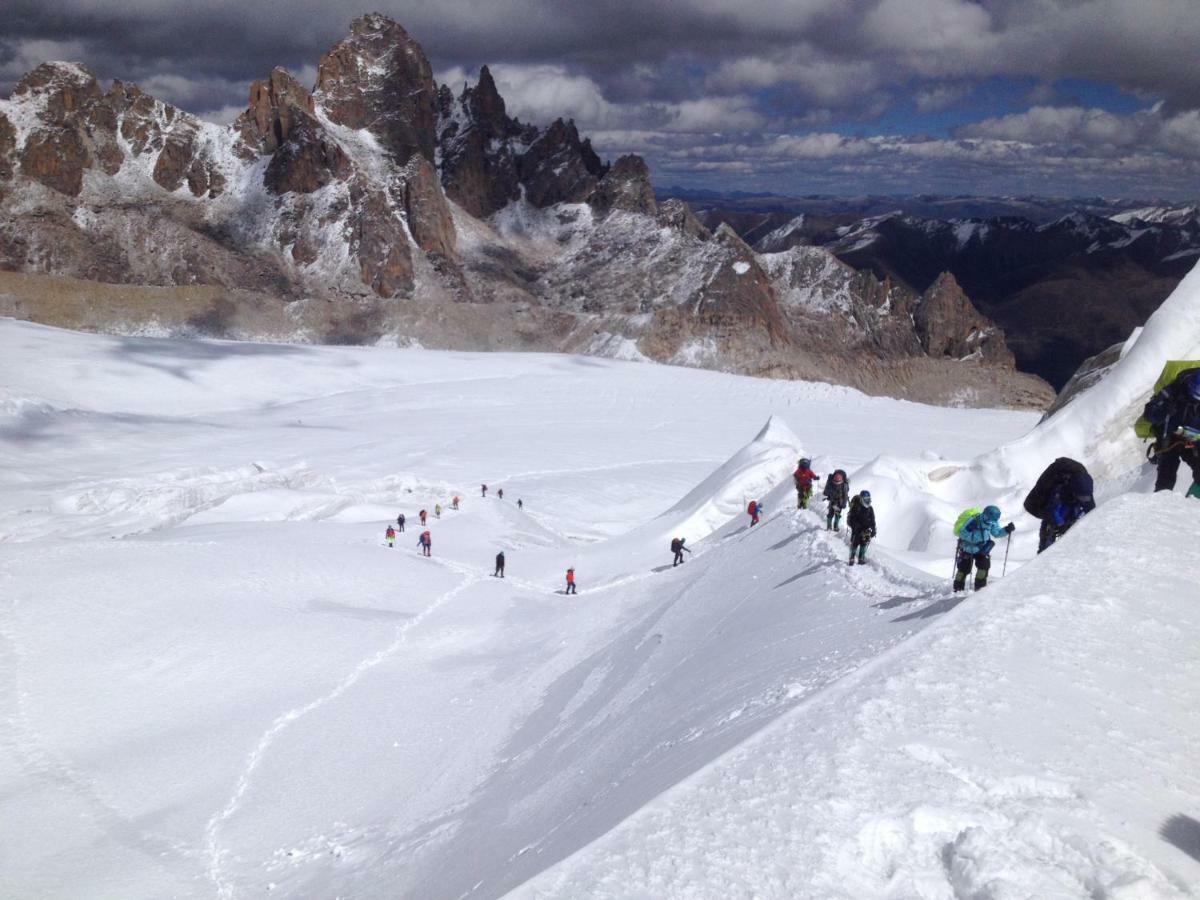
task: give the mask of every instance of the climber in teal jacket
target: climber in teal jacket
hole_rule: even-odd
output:
[[[974,589],[978,590],[986,586],[990,567],[990,553],[995,545],[993,538],[1005,537],[1016,529],[1012,521],[1002,528],[999,524],[1001,512],[997,506],[987,506],[980,514],[969,519],[963,526],[959,534],[956,569],[953,587],[955,591],[964,591],[966,579],[974,566],[976,570]]]

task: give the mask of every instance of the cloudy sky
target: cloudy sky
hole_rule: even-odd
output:
[[[583,0],[374,0],[374,8],[395,17],[422,43],[441,81],[458,85],[489,63],[512,113],[541,125],[560,115],[573,117],[607,157],[630,151],[647,155],[657,184],[802,194],[957,193],[1196,199],[1200,191],[1200,0]],[[0,40],[0,91],[44,59],[82,60],[104,78],[128,79],[190,111],[226,121],[244,105],[249,82],[281,64],[311,83],[317,60],[361,10],[339,2],[211,0],[4,0],[5,24]]]

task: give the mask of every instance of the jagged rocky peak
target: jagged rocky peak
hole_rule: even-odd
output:
[[[607,169],[593,149],[589,139],[581,139],[574,121],[559,118],[535,140],[519,160],[519,172],[526,191],[526,197],[535,206],[544,207],[563,202],[584,202],[591,196]]]
[[[280,195],[291,192],[306,194],[318,190],[336,179],[344,180],[352,174],[352,166],[345,152],[315,117],[314,97],[285,69],[276,67],[267,78],[252,83],[249,94],[249,106],[234,123],[240,139],[239,153],[249,160],[259,155],[270,155],[271,159],[264,175],[264,184],[274,193]]]
[[[369,130],[399,163],[405,163],[417,152],[434,162],[438,109],[438,92],[429,62],[419,44],[397,22],[376,12],[354,20],[349,36],[332,47],[320,60],[314,98],[333,122],[352,128]]]
[[[20,152],[20,169],[22,173],[46,186],[69,196],[76,196],[81,191],[84,171],[97,166],[110,175],[118,172],[124,160],[124,154],[116,140],[117,119],[93,74],[82,65],[65,62],[47,62],[22,77],[13,91],[12,100],[19,104],[34,104],[38,125],[26,138]]]
[[[638,156],[623,157],[611,171],[601,160],[587,139],[581,137],[573,121],[558,119],[543,131],[510,117],[490,70],[484,66],[475,85],[466,85],[457,99],[447,87],[439,90],[439,142],[442,182],[449,197],[475,216],[486,218],[522,196],[540,209],[560,203],[590,202],[602,215],[616,208],[655,216],[657,208],[646,165]]]
[[[465,86],[459,98],[454,98],[449,88],[443,87],[439,94],[439,146],[441,153],[441,180],[448,196],[473,215],[484,219],[520,197],[520,180],[516,159],[524,146],[536,137],[537,129],[508,117],[505,105],[486,66],[481,69],[478,85]]]
[[[929,356],[962,359],[973,355],[986,362],[1013,366],[1013,356],[1006,346],[1001,330],[978,311],[951,273],[943,271],[921,296],[916,306],[913,319],[922,348]]]
[[[508,118],[505,102],[499,92],[489,68],[485,65],[480,68],[479,79],[475,87],[464,86],[461,100],[462,104],[469,112],[472,123],[489,135],[495,137],[510,137],[521,131],[519,121]]]
[[[658,207],[650,181],[650,171],[643,158],[637,155],[629,154],[619,158],[602,178],[589,201],[598,212],[607,212],[615,209],[652,216],[657,215]]]
[[[82,64],[62,61],[49,61],[41,64],[23,76],[14,88],[12,95],[14,99],[37,99],[41,101],[40,114],[42,121],[48,124],[64,124],[68,117],[87,108],[92,103],[103,98],[103,93],[94,74]]]
[[[248,109],[241,115],[235,124],[244,139],[263,153],[272,153],[290,137],[299,115],[314,116],[315,104],[311,93],[300,85],[292,75],[281,67],[276,67],[266,79],[253,82],[250,89]]]

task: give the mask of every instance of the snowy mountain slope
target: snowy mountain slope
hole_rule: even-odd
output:
[[[258,896],[274,883],[274,896],[496,896],[602,834],[666,788],[926,624],[871,605],[934,597],[944,588],[886,559],[863,571],[842,568],[843,545],[808,515],[797,516],[786,475],[799,439],[823,472],[833,463],[852,468],[885,449],[982,452],[998,434],[1016,435],[1034,422],[1032,415],[943,409],[866,397],[846,389],[573,357],[263,346],[107,338],[0,321],[0,479],[0,650],[2,743],[0,839],[9,847],[0,893],[22,896]],[[700,540],[742,492],[784,480],[764,497],[769,520],[751,532],[741,514]],[[415,513],[457,493],[464,508],[432,521],[434,559],[415,555]],[[671,571],[665,537],[686,526],[696,554]],[[412,522],[394,551],[381,546],[382,526],[400,509]],[[566,564],[579,570],[579,598],[557,595]],[[489,577],[498,548],[509,555],[505,581]],[[774,412],[780,418],[740,452]]]
[[[652,803],[602,839],[509,895],[520,900],[555,897],[1052,897],[1161,898],[1194,896],[1200,881],[1200,852],[1186,836],[1200,793],[1188,750],[1200,741],[1200,720],[1192,700],[1200,666],[1192,638],[1200,624],[1192,577],[1200,562],[1193,540],[1195,508],[1181,497],[1128,495],[1103,506],[1049,552],[836,687],[823,693]],[[946,602],[893,604],[892,609],[931,615]],[[1158,565],[1166,549],[1173,564]]]

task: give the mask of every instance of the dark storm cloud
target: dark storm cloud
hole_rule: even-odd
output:
[[[1019,165],[1059,174],[1071,151],[1089,158],[1125,160],[1126,172],[1140,172],[1129,135],[1148,136],[1153,143],[1137,152],[1144,158],[1189,158],[1193,132],[1188,114],[1200,107],[1200,66],[1195,65],[1194,35],[1200,34],[1200,3],[1195,0],[756,0],[599,0],[585,3],[535,0],[377,0],[376,7],[400,21],[425,48],[440,76],[451,83],[472,77],[480,64],[490,63],[513,110],[537,122],[559,114],[574,115],[584,129],[604,132],[611,150],[659,148],[660,164],[684,165],[669,144],[695,151],[710,144],[680,135],[715,135],[720,146],[741,148],[745,159],[694,158],[694,171],[735,171],[747,167],[767,171],[801,163],[766,152],[771,136],[808,140],[807,148],[829,147],[824,159],[833,167],[886,167],[896,153],[907,158],[954,154],[952,141],[935,150],[921,138],[882,136],[873,144],[834,143],[818,130],[833,120],[869,122],[886,112],[927,113],[965,104],[972,87],[987,79],[1021,78],[1046,85],[1068,77],[1107,84],[1144,99],[1141,119],[1122,122],[1078,103],[1059,108],[1032,105],[1027,113],[981,121],[959,136],[974,141],[976,163],[1002,170],[1015,158],[1011,151],[982,153],[979,148],[1023,144]],[[58,0],[52,3],[8,0],[0,46],[0,84],[7,84],[49,55],[78,59],[105,77],[132,80],[192,111],[211,113],[244,105],[248,83],[281,64],[311,80],[316,62],[361,10],[330,2],[184,2],[180,0]]]

